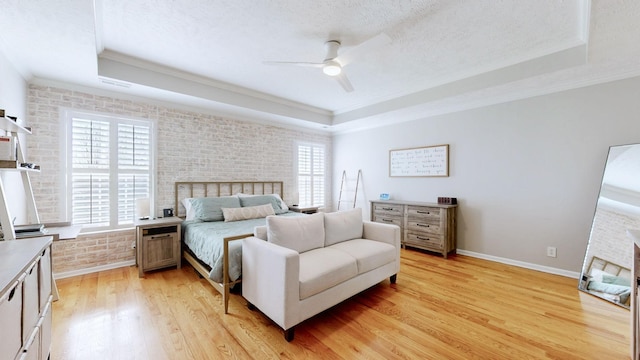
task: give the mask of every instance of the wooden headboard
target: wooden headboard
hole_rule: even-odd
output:
[[[186,198],[201,197],[217,197],[234,195],[238,193],[251,194],[277,194],[284,199],[284,189],[282,181],[232,181],[210,182],[199,182],[189,181],[187,182],[175,182],[174,190],[175,198],[175,216],[182,217],[186,216],[185,208],[182,204],[182,200]]]

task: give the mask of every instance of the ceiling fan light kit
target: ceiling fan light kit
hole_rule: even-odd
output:
[[[333,76],[339,75],[341,73],[342,69],[341,65],[336,61],[334,60],[325,60],[324,64],[323,71],[326,75]]]
[[[343,67],[349,64],[353,58],[357,57],[357,55],[387,44],[391,42],[390,37],[383,32],[351,49],[341,56],[338,56],[338,51],[341,44],[339,40],[330,40],[325,42],[325,47],[327,52],[325,58],[321,63],[303,62],[264,61],[263,63],[269,65],[288,65],[310,67],[322,68],[323,73],[334,78],[342,87],[347,92],[352,92],[354,89],[343,71]]]

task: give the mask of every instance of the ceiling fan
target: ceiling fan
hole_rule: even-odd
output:
[[[391,38],[386,33],[381,33],[348,50],[342,54],[338,55],[338,51],[341,45],[340,41],[336,40],[328,40],[325,44],[327,54],[322,62],[317,63],[311,62],[296,62],[274,61],[264,61],[263,63],[269,65],[286,65],[321,68],[324,74],[332,77],[338,81],[345,91],[352,92],[354,89],[343,69],[347,65],[360,55],[391,42]]]

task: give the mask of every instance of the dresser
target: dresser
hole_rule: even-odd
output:
[[[0,360],[48,359],[51,346],[52,316],[52,279],[51,246],[53,236],[15,240],[0,241]]]
[[[433,203],[387,200],[371,201],[371,221],[398,225],[401,229],[401,243],[403,247],[411,247],[439,253],[446,259],[450,252],[455,252],[457,247],[456,232],[456,213],[457,205],[453,205]]]

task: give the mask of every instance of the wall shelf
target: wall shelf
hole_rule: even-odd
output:
[[[40,223],[32,188],[29,173],[40,171],[40,166],[36,165],[25,167],[22,165],[28,163],[24,158],[22,148],[19,143],[18,134],[31,134],[31,128],[19,125],[17,121],[6,117],[0,117],[0,130],[6,131],[7,135],[14,136],[18,139],[17,150],[17,161],[11,160],[0,160],[0,171],[17,171],[21,173],[22,181],[25,194],[27,213],[27,222],[36,224]],[[2,229],[4,240],[13,240],[17,239],[15,229],[7,200],[2,177],[0,177],[0,224]]]
[[[35,172],[39,172],[40,170],[40,165],[33,165],[33,167],[24,166],[23,167],[21,162],[17,161],[7,160],[0,160],[0,169],[5,170],[29,171]]]
[[[15,133],[22,134],[28,134],[30,135],[32,133],[31,128],[22,126],[17,123],[18,122],[13,120],[7,117],[3,117],[1,118],[0,119],[0,129],[3,130]]]

